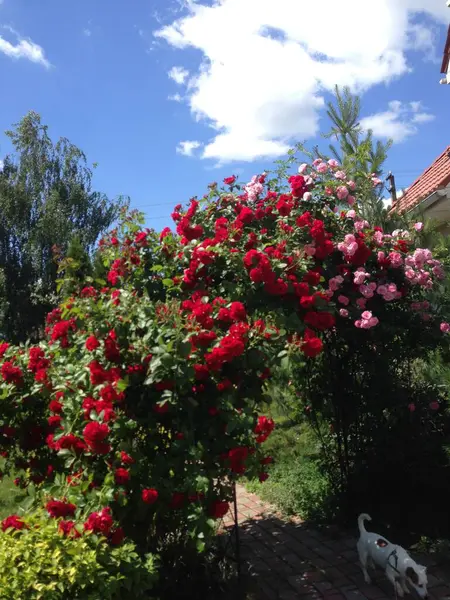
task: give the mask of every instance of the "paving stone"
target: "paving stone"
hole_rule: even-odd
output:
[[[447,585],[442,585],[440,586],[435,587],[430,591],[430,595],[437,599],[439,599],[444,598],[442,599],[450,598],[450,589]]]
[[[294,588],[297,593],[302,596],[310,594],[314,595],[315,594],[320,595],[311,583],[305,579],[303,575],[295,575],[288,577],[288,581],[290,585]]]
[[[345,596],[346,600],[367,600],[366,596],[355,586],[344,586],[340,588],[342,594]]]
[[[322,593],[327,592],[331,592],[329,591],[334,590],[336,594],[338,592],[332,583],[328,581],[317,581],[319,582],[314,582],[314,586],[318,591]]]
[[[274,590],[271,587],[265,580],[261,579],[260,579],[257,584],[259,589],[264,595],[264,600],[277,600],[278,598],[278,593]]]
[[[279,600],[297,600],[298,596],[297,592],[296,592],[291,589],[292,590],[284,590],[280,592],[278,596]]]
[[[359,586],[359,589],[364,596],[370,600],[378,600],[384,597],[385,597],[385,593],[378,587],[377,586],[364,584],[365,585]]]
[[[361,573],[361,568],[358,564],[347,562],[347,563],[339,565],[339,570],[346,575],[355,575],[359,573]]]
[[[270,505],[264,503],[255,495],[246,493],[242,487],[238,485],[238,511],[241,522],[240,528],[241,552],[244,560],[243,571],[253,574],[258,587],[258,594],[255,600],[293,600],[297,598],[304,600],[395,600],[393,585],[387,580],[383,571],[378,570],[371,573],[373,585],[366,585],[358,560],[356,549],[356,540],[353,535],[334,527],[314,528],[297,519],[284,520]],[[430,567],[428,572],[430,600],[450,600],[450,576],[449,565],[436,563],[433,557],[420,557],[419,562]],[[223,524],[233,524],[229,514]]]

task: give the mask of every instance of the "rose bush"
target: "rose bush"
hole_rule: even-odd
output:
[[[68,523],[79,523],[81,531],[92,531],[116,545],[127,535],[143,549],[157,550],[177,533],[203,549],[216,521],[228,511],[232,483],[243,474],[265,481],[270,457],[265,456],[263,444],[275,426],[270,417],[258,414],[268,382],[278,367],[294,369],[299,379],[341,331],[359,344],[373,345],[377,329],[404,328],[418,322],[424,340],[443,339],[439,319],[426,297],[444,274],[441,266],[428,250],[415,247],[414,231],[389,235],[358,217],[355,185],[335,163],[315,162],[284,182],[257,176],[241,190],[235,178],[227,178],[224,190],[213,184],[202,201],[192,200],[185,212],[178,205],[172,214],[177,231],[166,228],[159,234],[141,227],[137,214],[124,217],[119,228],[101,241],[102,254],[108,269],[107,282],[90,281],[47,317],[46,338],[37,346],[0,346],[1,365],[0,444],[6,471],[23,469],[18,485],[29,486],[31,500],[45,505],[49,518],[60,519],[62,534],[70,536],[74,530]]]

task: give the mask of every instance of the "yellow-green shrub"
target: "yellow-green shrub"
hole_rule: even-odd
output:
[[[143,558],[137,553],[134,544],[126,543],[112,548],[104,539],[92,534],[84,534],[76,539],[64,536],[58,530],[57,520],[49,520],[39,513],[23,517],[27,527],[21,530],[11,529],[0,533],[0,587],[2,600],[22,599],[31,600],[112,600],[150,598],[149,593],[157,579],[157,565],[154,556],[148,555]]]

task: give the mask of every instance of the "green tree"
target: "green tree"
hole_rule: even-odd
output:
[[[386,192],[385,186],[373,186],[372,174],[379,178],[383,177],[384,165],[393,142],[389,140],[385,143],[373,140],[373,132],[363,130],[360,124],[361,118],[361,100],[357,95],[353,95],[348,87],[344,87],[341,91],[336,85],[334,99],[327,103],[327,113],[332,125],[330,131],[324,134],[324,138],[336,140],[328,146],[332,156],[342,165],[348,176],[356,182],[360,191],[363,202],[361,208],[362,215],[370,222],[383,226],[388,229],[398,224],[388,217],[388,213],[382,199]]]
[[[3,275],[3,281],[0,287],[0,336],[13,341],[21,341],[27,338],[38,339],[44,316],[57,300],[56,291],[57,265],[54,259],[55,246],[64,255],[67,251],[69,242],[76,238],[84,251],[90,255],[100,234],[109,228],[118,215],[122,200],[112,201],[102,194],[92,190],[92,171],[88,166],[84,153],[64,137],[53,143],[38,113],[30,112],[12,130],[6,132],[14,147],[14,155],[6,156],[0,178],[0,271]]]

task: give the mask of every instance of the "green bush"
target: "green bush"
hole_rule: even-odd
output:
[[[137,554],[134,544],[128,543],[115,547],[109,546],[107,542],[93,534],[85,533],[78,538],[63,536],[58,530],[58,521],[50,520],[38,513],[21,518],[26,525],[20,530],[10,528],[0,534],[0,586],[2,599],[53,600],[111,600],[149,598],[148,593],[152,588],[157,578],[157,566],[154,556],[148,555],[143,559]]]
[[[254,491],[261,494],[264,499],[273,504],[284,513],[290,515],[297,515],[306,520],[312,520],[321,522],[331,520],[335,514],[332,500],[333,492],[327,477],[322,472],[317,461],[312,459],[296,457],[292,460],[287,460],[274,465],[271,471],[269,480],[262,485],[251,483],[249,487]]]

